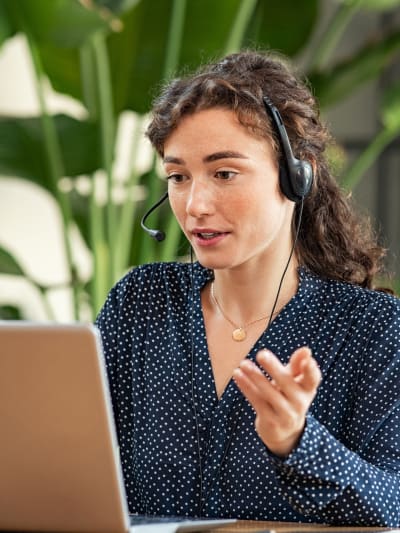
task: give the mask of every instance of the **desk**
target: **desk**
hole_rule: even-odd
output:
[[[247,521],[241,520],[233,525],[229,525],[211,530],[216,533],[251,533],[270,531],[274,531],[278,533],[312,533],[321,532],[328,533],[333,532],[340,533],[370,533],[390,531],[400,533],[400,529],[396,528],[366,526],[354,527],[352,526],[338,527],[321,524],[310,524],[285,522],[263,521]]]

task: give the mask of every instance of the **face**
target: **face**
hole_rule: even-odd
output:
[[[167,140],[164,147],[164,165],[168,180],[169,199],[173,211],[181,227],[191,244],[200,263],[209,269],[233,269],[242,268],[246,265],[265,265],[265,261],[274,261],[281,255],[288,257],[291,244],[291,221],[294,204],[282,195],[279,188],[277,163],[268,141],[254,136],[239,122],[233,111],[217,108],[199,111],[184,118]]]

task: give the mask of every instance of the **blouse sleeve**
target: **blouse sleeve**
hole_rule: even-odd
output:
[[[296,510],[314,520],[335,524],[377,525],[395,527],[400,527],[400,318],[398,300],[392,306],[380,311],[371,326],[371,334],[362,359],[355,389],[353,408],[342,435],[336,438],[310,413],[307,418],[305,431],[297,448],[284,460],[273,457],[277,475],[284,496]]]
[[[132,337],[125,334],[125,330],[133,328],[136,309],[137,294],[137,279],[140,275],[140,269],[135,269],[130,272],[115,285],[110,291],[105,302],[96,319],[95,324],[100,331],[107,372],[110,391],[118,435],[120,436],[118,405],[118,398],[124,393],[121,389],[126,373],[129,372],[131,351]]]

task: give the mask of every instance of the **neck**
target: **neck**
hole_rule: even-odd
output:
[[[215,270],[214,292],[219,304],[225,312],[229,312],[230,317],[239,324],[244,324],[265,315],[275,314],[281,310],[295,294],[298,286],[297,263],[296,259],[292,258],[283,280],[274,311],[273,308],[286,263],[278,261],[279,269],[276,264],[272,266],[263,264],[261,269],[254,266],[236,270]]]

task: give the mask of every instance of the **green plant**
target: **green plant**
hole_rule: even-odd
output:
[[[89,300],[93,315],[97,313],[110,287],[130,266],[149,261],[174,259],[182,249],[182,239],[177,224],[165,208],[154,217],[155,223],[167,227],[167,239],[160,247],[139,230],[139,221],[144,210],[162,194],[164,185],[158,174],[155,155],[151,158],[146,172],[141,172],[137,164],[140,141],[153,95],[158,85],[183,67],[192,68],[209,59],[247,46],[272,47],[294,57],[307,43],[318,19],[319,0],[309,0],[302,4],[300,18],[297,0],[105,0],[99,1],[79,0],[0,0],[0,45],[17,33],[24,33],[34,68],[40,114],[36,117],[0,117],[0,173],[31,181],[44,188],[56,199],[62,214],[65,247],[76,320],[81,317],[82,302]],[[344,61],[328,67],[328,62],[343,31],[356,10],[389,7],[400,3],[393,0],[383,7],[380,0],[341,1],[330,25],[330,29],[314,47],[318,52],[310,61],[308,74],[322,105],[328,106],[345,97],[370,78],[378,75],[400,49],[400,30],[381,37],[373,44],[367,43],[358,53]],[[123,183],[123,198],[115,198],[116,188],[121,186],[116,179],[114,166],[118,123],[126,110],[135,112],[135,130],[132,136],[130,172]],[[56,90],[74,97],[85,106],[86,116],[80,119],[48,113],[44,84],[47,77]],[[93,274],[89,284],[81,275],[74,259],[71,230],[78,228],[93,256]],[[0,273],[27,276],[19,264],[6,250],[0,248]],[[373,151],[374,158],[398,131],[399,124],[391,118],[385,121],[391,131]],[[77,178],[83,175],[90,177],[90,194],[82,195],[76,186]],[[98,201],[102,175],[106,182],[105,201]],[[44,287],[30,279],[45,299],[50,287]],[[69,191],[65,192],[59,185],[66,175],[70,181]],[[355,167],[351,184],[361,175],[360,169]],[[392,98],[392,106],[398,106],[397,98]]]

